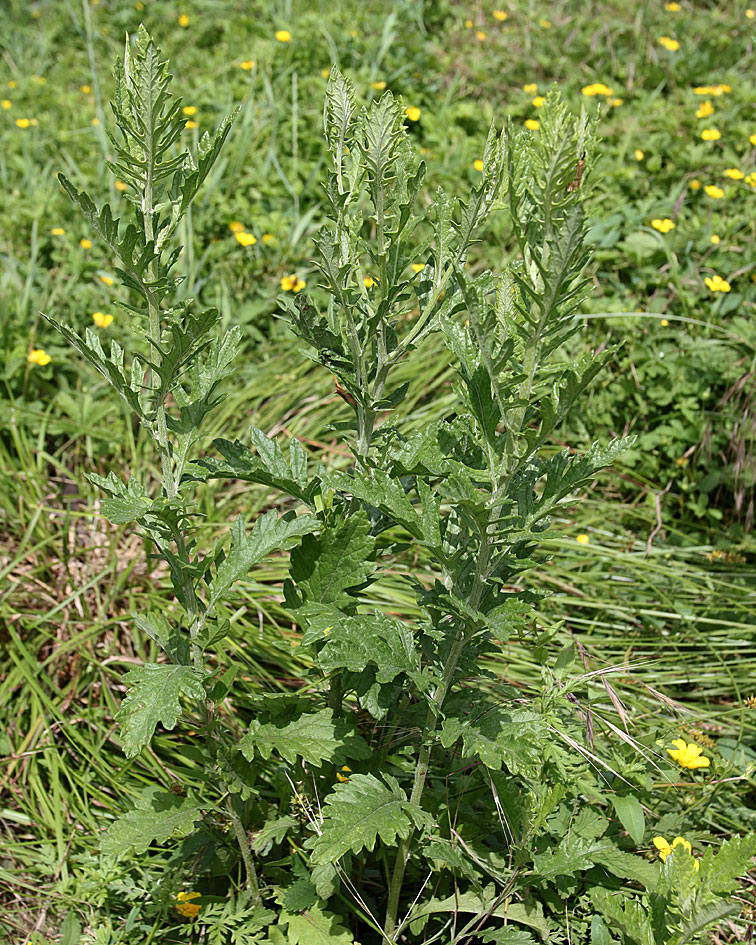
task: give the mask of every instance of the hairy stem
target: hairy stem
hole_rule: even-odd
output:
[[[232,827],[240,849],[246,872],[247,882],[252,893],[255,905],[260,903],[260,895],[259,884],[248,836],[240,818],[234,807],[232,799],[229,795],[226,800],[226,805]]]

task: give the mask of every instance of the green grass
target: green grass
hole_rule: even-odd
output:
[[[428,161],[428,180],[455,190],[472,178],[490,120],[538,118],[523,85],[537,82],[539,94],[557,80],[574,108],[595,103],[579,91],[588,83],[605,82],[624,103],[604,108],[602,178],[594,209],[596,249],[580,347],[621,343],[616,365],[562,438],[572,446],[627,429],[640,434],[635,452],[554,525],[552,553],[527,580],[530,587],[551,592],[541,608],[544,625],[557,625],[549,653],[576,639],[586,651],[587,670],[613,667],[612,684],[628,711],[634,737],[668,737],[700,727],[732,755],[732,783],[685,802],[698,829],[720,836],[754,827],[754,782],[743,766],[756,752],[756,714],[745,705],[756,671],[754,549],[747,511],[754,485],[753,426],[744,425],[756,355],[752,253],[756,189],[723,173],[730,168],[754,172],[750,46],[754,23],[738,3],[688,5],[675,14],[658,4],[508,3],[504,23],[492,19],[493,4],[370,2],[245,4],[189,0],[178,9],[162,3],[29,4],[14,0],[5,18],[0,94],[12,103],[0,112],[0,343],[3,353],[0,417],[0,729],[1,941],[53,940],[70,904],[123,920],[132,905],[107,870],[98,875],[96,836],[136,791],[153,780],[192,779],[191,736],[160,737],[157,751],[126,763],[113,722],[123,670],[151,652],[128,615],[170,599],[169,581],[159,566],[147,571],[140,542],[99,518],[85,472],[144,468],[149,452],[111,392],[41,324],[40,310],[83,327],[94,311],[113,312],[112,338],[127,338],[123,291],[100,280],[113,271],[101,247],[78,244],[89,236],[54,179],[56,170],[124,202],[105,174],[111,61],[141,16],[169,55],[202,131],[239,101],[245,105],[221,159],[182,233],[184,292],[219,307],[225,323],[242,325],[247,350],[216,420],[217,434],[242,437],[249,422],[343,462],[328,426],[347,415],[329,376],[304,360],[276,313],[281,276],[297,272],[311,284],[310,239],[321,219],[324,149],[320,134],[325,69],[333,62],[352,74],[364,99],[380,93],[370,83],[383,82],[422,113],[411,134]],[[250,577],[233,618],[229,647],[244,666],[238,703],[241,725],[246,700],[260,686],[290,686],[300,678],[302,664],[280,595],[281,566],[273,560]],[[452,373],[431,338],[424,373],[413,376],[404,412],[408,429],[447,411],[452,403]],[[237,511],[249,520],[271,500],[263,488],[215,485],[203,500],[203,542],[222,532]],[[529,649],[509,640],[493,669],[525,690],[540,680],[541,666]],[[496,219],[475,253],[473,267],[500,266],[513,255],[506,220]],[[415,606],[400,577],[411,563],[398,559],[395,576],[380,583],[380,607],[411,616]],[[597,681],[597,712],[622,727],[615,706]],[[244,250],[228,228],[242,220],[259,242]],[[731,292],[712,294],[703,279],[716,273],[731,282]],[[53,359],[45,368],[26,363],[32,347],[43,347]],[[729,83],[729,94],[696,96],[694,86]],[[141,941],[177,940],[158,923]],[[679,38],[681,51],[670,54],[657,43],[662,34]],[[649,226],[652,218],[676,221],[666,236]],[[145,890],[162,858],[143,864]],[[721,130],[720,141],[701,141],[704,126]],[[694,112],[708,99],[716,110],[703,121]],[[724,198],[706,196],[705,185],[721,186]],[[292,43],[276,42],[279,28],[291,30]],[[16,118],[35,118],[38,124],[19,129]],[[191,17],[186,30],[176,23],[179,11]],[[681,706],[661,702],[649,686]]]

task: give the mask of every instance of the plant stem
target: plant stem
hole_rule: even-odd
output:
[[[240,818],[234,807],[232,798],[227,795],[226,806],[241,853],[245,868],[248,884],[252,892],[255,905],[259,904],[260,900],[259,884],[248,837]]]

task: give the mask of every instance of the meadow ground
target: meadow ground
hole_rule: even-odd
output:
[[[618,356],[548,446],[549,451],[634,432],[636,445],[578,501],[558,513],[550,548],[527,577],[528,588],[549,593],[539,606],[549,638],[538,651],[510,640],[490,668],[525,693],[540,682],[543,664],[576,647],[586,669],[614,667],[605,695],[636,739],[659,752],[676,736],[699,742],[714,759],[710,780],[646,783],[646,816],[701,847],[753,830],[756,762],[754,519],[756,479],[756,256],[756,123],[753,76],[754,10],[741,3],[448,2],[415,0],[100,2],[9,2],[0,32],[0,345],[2,349],[0,404],[0,942],[245,942],[230,913],[206,933],[177,916],[168,899],[147,902],[166,861],[160,850],[118,865],[99,854],[99,835],[147,784],[194,777],[190,726],[159,733],[150,750],[126,761],[113,718],[123,693],[122,672],[154,655],[154,645],[129,616],[171,598],[169,570],[145,559],[143,541],[99,516],[97,493],[84,474],[151,470],[155,457],[115,394],[40,317],[41,312],[129,345],[127,295],[112,260],[60,187],[57,172],[126,211],[129,187],[108,174],[112,65],[142,21],[170,59],[184,103],[184,144],[190,148],[228,112],[242,106],[220,159],[179,230],[181,295],[219,308],[222,326],[240,326],[244,352],[206,438],[243,436],[250,422],[271,435],[296,436],[310,451],[347,466],[331,426],[349,413],[328,374],[300,355],[301,344],[281,318],[280,294],[324,296],[312,264],[312,238],[324,220],[326,149],[322,134],[323,98],[332,64],[350,76],[363,103],[390,91],[401,98],[412,143],[427,163],[426,189],[465,193],[479,178],[490,121],[538,132],[543,98],[556,82],[570,110],[600,110],[601,157],[590,207],[590,283],[566,357],[618,344]],[[284,563],[274,558],[255,570],[241,589],[226,647],[242,666],[236,699],[243,712],[260,686],[283,691],[306,674],[296,628],[279,592]],[[422,370],[407,371],[410,392],[401,409],[408,431],[442,415],[454,398],[448,351],[431,335]],[[213,483],[201,499],[207,539],[223,535],[238,511],[249,521],[271,501],[263,486]],[[510,224],[504,213],[492,215],[469,257],[470,271],[500,270],[516,257]],[[414,619],[418,608],[398,568],[371,591],[371,605]],[[753,893],[743,892],[744,909],[726,922],[718,940],[752,940]],[[569,926],[552,931],[552,941],[569,941]]]

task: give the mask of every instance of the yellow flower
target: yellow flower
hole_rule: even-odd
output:
[[[476,31],[476,38],[480,41],[485,41],[487,37],[487,35],[484,31],[478,30],[480,31]]]
[[[715,199],[720,199],[724,196],[724,192],[721,188],[716,185],[706,185],[704,188],[705,192],[710,198]]]
[[[644,160],[645,156],[645,153],[640,149],[636,149],[634,152],[634,156],[636,160],[640,162],[640,161]]]
[[[505,21],[508,17],[507,11],[499,10],[493,10],[493,16],[496,20],[501,22]]]
[[[100,123],[100,121],[98,117],[93,117],[91,120],[91,124],[94,126],[98,126]]]
[[[545,98],[541,96],[536,96],[532,101],[532,105],[537,108],[542,107],[545,101]]]
[[[756,16],[756,11],[750,8],[749,8],[745,10],[745,14],[746,18],[750,19],[754,19]]]
[[[711,128],[709,129],[704,129],[701,133],[701,138],[705,141],[715,141],[721,139],[721,132],[717,129]]]
[[[733,180],[742,180],[745,176],[743,172],[736,168],[729,168],[724,171],[724,175]]]
[[[370,87],[375,90],[380,91],[384,90],[386,88],[387,84],[385,80],[379,80],[374,82],[370,83]]]
[[[182,109],[182,113],[187,116],[194,116],[198,110],[196,106],[190,106],[184,106]]]
[[[665,9],[670,12],[680,12],[681,8],[680,4],[676,2],[670,2],[665,5]]]
[[[675,224],[671,219],[667,218],[662,219],[656,218],[651,221],[651,226],[658,231],[665,234],[672,230],[675,226]]]
[[[689,185],[692,191],[698,191],[701,187],[701,182],[696,179],[691,180]]]
[[[467,29],[471,29],[473,26],[473,21],[470,19],[465,19],[464,24]]]
[[[712,234],[710,237],[710,243],[713,245],[719,245],[721,241],[720,237],[716,234]]]
[[[91,86],[90,86],[86,84],[80,87],[80,91],[84,94],[88,95],[92,92]]]
[[[540,122],[534,119],[527,119],[525,122],[525,127],[529,130],[534,131],[540,129]]]
[[[405,109],[405,113],[407,117],[410,121],[415,122],[419,121],[421,114],[421,109],[416,106],[410,106]]]
[[[18,86],[17,85],[16,81],[12,80],[10,80],[7,84],[8,89],[9,88],[14,89]]]
[[[190,20],[188,14],[181,14],[178,19],[178,23],[180,27],[185,28],[189,27]]]
[[[674,839],[671,844],[662,836],[658,836],[653,839],[653,844],[659,852],[659,856],[662,861],[666,861],[667,857],[673,852],[676,847],[681,847],[687,851],[689,855],[692,855],[692,848],[690,842],[679,836]],[[700,867],[699,861],[696,858],[695,863],[695,868],[697,871]]]
[[[323,78],[328,79],[330,76],[331,70],[328,68],[324,68],[321,70],[321,74]]]
[[[610,103],[613,107],[617,107],[621,106],[624,102],[625,101],[621,98],[614,98]]]
[[[756,134],[754,134],[749,137],[749,142],[754,146],[756,146]]]
[[[291,41],[291,33],[287,30],[278,30],[275,34],[276,40],[282,43],[286,43]]]
[[[591,541],[588,535],[583,533],[578,535],[576,539],[577,543],[584,545],[588,544]]]
[[[98,278],[107,286],[112,286],[114,282],[113,278],[107,275],[102,275]]]
[[[542,18],[538,21],[541,27],[545,29],[549,29],[550,28],[552,24],[551,23],[548,19]]]
[[[176,910],[182,915],[188,918],[193,918],[197,916],[201,908],[200,904],[190,901],[201,897],[201,893],[197,892],[179,892],[177,896]]]
[[[745,183],[754,188],[756,188],[756,173],[752,173],[747,175],[745,179]]]
[[[704,756],[700,758],[702,751],[701,747],[692,742],[686,743],[684,739],[680,738],[671,741],[676,749],[667,749],[668,754],[682,767],[688,769],[694,769],[702,767],[708,767],[710,764],[710,759]]]
[[[261,238],[263,244],[268,245],[274,242],[276,238],[272,234],[268,233],[264,233]]]
[[[669,51],[673,52],[678,51],[680,47],[680,43],[678,41],[667,36],[661,36],[658,41],[663,47]]]
[[[712,94],[712,86],[700,86],[694,88],[694,94],[699,95],[708,95]]]
[[[65,229],[62,227],[53,227],[50,231],[51,235],[57,236],[61,236],[65,234]]]
[[[93,321],[96,327],[105,329],[112,323],[113,319],[112,314],[108,314],[98,311],[92,314]]]
[[[711,277],[707,277],[703,280],[711,292],[720,292],[727,293],[731,291],[731,284],[717,274]],[[700,764],[686,764],[680,761],[680,764],[684,767],[694,767],[709,766],[709,758],[703,758]],[[702,749],[690,742],[689,748],[694,750],[699,755]],[[676,745],[683,740],[680,739],[672,743]]]
[[[92,241],[87,238],[81,238],[80,241],[80,245],[83,249],[87,250],[92,247]]]
[[[473,162],[473,166],[476,171],[481,172],[484,170],[484,163],[482,159],[477,159]]]
[[[116,191],[123,192],[127,190],[127,184],[117,179],[114,184]]]
[[[660,320],[660,325],[665,328],[669,326],[669,324],[670,324],[668,319],[665,318]]]
[[[369,275],[363,278],[363,281],[366,288],[371,288],[375,284],[377,284],[375,279]]]
[[[421,272],[425,267],[425,264],[421,263],[413,263],[415,264],[411,264],[411,267],[414,272],[417,273]]]
[[[255,64],[255,60],[245,60],[239,64],[240,68],[246,71],[250,71],[254,68]]]
[[[711,87],[711,94],[715,96],[719,96],[726,93],[730,93],[732,90],[730,85],[724,84],[718,84]]]
[[[336,777],[339,782],[345,783],[349,781],[348,775],[353,770],[347,765],[343,765],[340,770],[336,772]]]
[[[8,110],[12,107],[12,103],[9,99],[4,99],[0,101],[0,105],[4,110]]]
[[[42,349],[37,349],[33,348],[28,352],[27,360],[29,363],[41,366],[45,366],[50,363],[51,357]]]
[[[25,129],[30,126],[31,122],[28,118],[16,118],[15,121],[16,126],[21,129]]]
[[[197,122],[191,120],[187,120],[184,125],[185,129],[190,129],[190,130],[198,127],[198,126]]]
[[[612,90],[603,83],[594,83],[583,87],[580,92],[587,97],[601,96],[605,96],[609,97],[613,95]]]
[[[702,103],[695,113],[697,118],[704,118],[708,117],[713,114],[715,110],[711,103],[708,99]]]
[[[257,241],[256,237],[254,235],[242,230],[235,233],[235,238],[241,245],[245,247],[254,245]]]
[[[244,224],[238,221],[234,221],[229,224],[229,229],[234,233],[240,233],[245,229]]]
[[[536,83],[529,83],[523,86],[523,90],[526,94],[531,95],[535,95],[537,91],[538,87]]]
[[[304,280],[300,279],[295,273],[291,275],[282,277],[280,283],[283,291],[289,291],[298,292],[305,288],[306,284]]]

